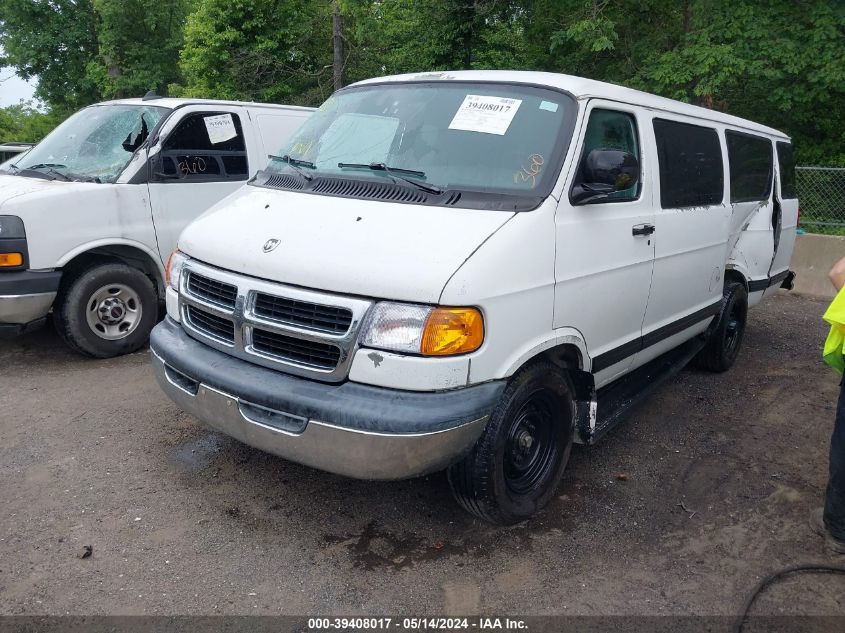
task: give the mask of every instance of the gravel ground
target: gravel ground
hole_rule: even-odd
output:
[[[735,614],[753,585],[769,571],[801,561],[831,561],[807,526],[808,512],[821,503],[826,476],[828,445],[838,387],[835,375],[820,362],[823,303],[780,293],[752,312],[740,361],[730,372],[718,376],[687,369],[666,384],[594,448],[577,447],[555,501],[534,519],[512,528],[495,528],[472,519],[453,503],[443,474],[393,484],[352,481],[283,461],[201,427],[158,391],[145,352],[106,361],[86,360],[67,351],[50,328],[0,344],[0,608],[2,614],[580,614]],[[845,577],[803,576],[772,587],[756,604],[755,614],[845,614]]]

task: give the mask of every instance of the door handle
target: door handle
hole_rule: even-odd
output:
[[[641,224],[632,226],[632,236],[645,236],[653,234],[656,230],[654,224]]]

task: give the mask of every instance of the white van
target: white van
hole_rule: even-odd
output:
[[[125,99],[89,106],[70,117],[35,147],[3,164],[0,170],[0,332],[19,333],[41,324],[52,308],[57,329],[72,348],[97,358],[131,352],[144,345],[158,318],[164,295],[164,266],[182,228],[208,208],[238,188],[267,163],[267,153],[278,151],[314,109],[251,103],[163,98],[150,94],[142,99]]]
[[[446,468],[456,499],[472,514],[505,524],[527,518],[550,499],[561,477],[573,442],[593,443],[651,388],[692,359],[709,370],[724,371],[736,360],[748,308],[792,279],[789,267],[797,218],[792,149],[784,133],[745,120],[609,84],[564,75],[529,72],[471,71],[389,77],[362,82],[336,92],[289,142],[286,162],[274,161],[252,182],[185,229],[170,265],[166,318],[151,335],[152,361],[161,386],[171,398],[202,421],[246,443],[291,460],[347,476],[371,479],[406,478]]]

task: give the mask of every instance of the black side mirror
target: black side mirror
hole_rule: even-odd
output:
[[[594,149],[583,159],[579,169],[579,177],[577,183],[573,186],[570,199],[573,204],[585,204],[602,200],[612,193],[628,189],[636,185],[639,181],[640,169],[639,163],[636,157],[630,153],[621,150],[605,149]]]

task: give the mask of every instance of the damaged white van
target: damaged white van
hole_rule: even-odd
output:
[[[0,333],[20,333],[41,324],[52,309],[56,328],[73,349],[98,358],[135,351],[146,343],[164,297],[164,265],[182,229],[206,209],[240,187],[267,162],[267,152],[277,150],[310,115],[312,108],[233,102],[162,98],[149,93],[145,98],[111,101],[84,108],[61,124],[38,145],[0,166]]]
[[[458,503],[482,519],[503,524],[522,520],[541,508],[555,492],[574,442],[593,443],[658,382],[691,360],[712,371],[728,370],[738,355],[749,307],[792,280],[789,268],[797,217],[792,148],[784,133],[745,120],[612,85],[565,75],[528,72],[469,71],[389,77],[361,82],[336,92],[255,180],[185,229],[169,267],[167,317],[151,334],[152,363],[161,386],[174,401],[208,425],[256,447],[294,461],[351,477],[370,479],[407,478],[445,468]]]

